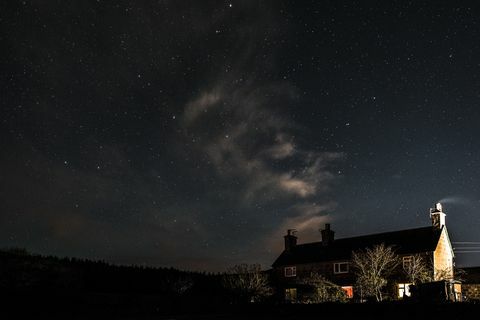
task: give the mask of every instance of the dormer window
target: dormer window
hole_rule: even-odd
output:
[[[288,266],[290,267],[285,267],[284,270],[284,276],[287,277],[295,277],[296,275],[296,266]]]
[[[347,262],[341,262],[337,263],[334,263],[334,274],[338,274],[347,273],[349,272],[349,263]]]

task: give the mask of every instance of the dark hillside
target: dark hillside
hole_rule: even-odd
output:
[[[179,305],[187,305],[209,303],[222,303],[225,296],[219,279],[220,275],[181,271],[173,268],[156,268],[137,266],[118,266],[99,261],[95,261],[71,258],[48,257],[30,254],[23,249],[0,250],[0,291],[11,299],[16,296],[18,301],[22,299],[37,301],[61,301],[61,305],[78,304],[90,304],[98,306],[121,305],[148,305],[155,309],[164,309]]]

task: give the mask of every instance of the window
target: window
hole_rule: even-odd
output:
[[[353,298],[353,287],[351,286],[342,286],[341,288],[343,289],[348,299],[349,297],[349,299]]]
[[[462,301],[462,295],[461,288],[461,284],[457,283],[454,283],[453,286],[455,298],[455,301]]]
[[[288,302],[296,302],[297,298],[297,289],[295,288],[289,288],[285,289],[285,301]]]
[[[285,277],[295,277],[296,275],[296,267],[294,266],[290,266],[292,267],[285,267],[284,272]]]
[[[406,256],[404,257],[403,258],[403,267],[404,269],[408,269],[413,260],[413,256]]]
[[[334,273],[337,274],[344,273],[348,273],[349,271],[349,263],[347,262],[342,262],[340,263],[334,263]]]
[[[409,297],[411,296],[410,287],[411,283],[399,283],[398,286],[398,297],[400,298],[404,298],[405,296]]]

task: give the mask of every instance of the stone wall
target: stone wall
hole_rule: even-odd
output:
[[[452,249],[447,232],[445,226],[442,231],[441,235],[434,254],[434,259],[435,279],[437,280],[448,279],[453,278],[453,258]]]

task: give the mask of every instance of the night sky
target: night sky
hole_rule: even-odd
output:
[[[429,208],[441,199],[447,214],[447,225],[452,241],[480,241],[480,9],[456,2],[430,1],[172,1],[11,1],[0,2],[0,247],[24,247],[34,253],[100,259],[115,263],[178,267],[183,269],[221,271],[237,263],[260,263],[267,269],[283,248],[283,236],[287,228],[297,228],[299,242],[320,241],[319,227],[330,221],[337,238],[430,225]],[[457,254],[457,265],[480,265],[480,253]]]

